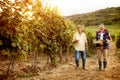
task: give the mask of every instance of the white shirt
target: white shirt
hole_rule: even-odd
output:
[[[100,40],[103,40],[103,37],[104,33],[100,33]]]
[[[76,32],[73,37],[73,41],[76,40],[78,40],[78,42],[73,44],[75,45],[74,46],[75,50],[81,51],[85,51],[85,43],[87,42],[87,38],[85,34],[85,33],[82,32],[80,35],[78,32]]]

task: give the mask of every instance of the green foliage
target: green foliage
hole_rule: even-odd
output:
[[[115,41],[117,49],[118,48],[120,48],[120,34],[119,34],[115,36]]]
[[[95,36],[93,36],[91,31],[85,31],[87,38],[88,42],[88,46],[89,50],[87,54],[88,58],[89,57],[94,54],[96,54],[96,48],[94,43],[93,45],[93,38],[94,40]]]
[[[17,52],[13,55],[19,56],[22,60],[27,58],[27,55],[28,51],[34,52],[36,47],[44,53],[47,53],[50,57],[51,55],[52,60],[55,62],[53,58],[55,58],[55,53],[58,53],[59,49],[60,46],[62,45],[64,49],[65,50],[71,46],[72,37],[75,29],[74,24],[74,23],[70,21],[65,19],[59,12],[56,7],[52,8],[49,6],[48,5],[44,6],[43,7],[43,2],[40,0],[32,1],[34,0],[22,0],[24,1],[15,0],[15,2],[11,2],[7,0],[5,1],[0,1],[0,9],[2,10],[0,13],[0,34],[12,42],[10,43],[13,48],[12,49],[16,48],[17,50],[14,51]],[[10,54],[7,55],[11,55],[11,52]],[[7,49],[10,50],[10,49],[11,48]],[[2,46],[2,41],[1,44]]]
[[[105,24],[105,29],[108,29],[109,33],[110,31],[111,36],[115,36],[113,35],[118,34],[120,33],[120,26],[119,28],[120,24],[108,25]],[[94,37],[95,35],[97,30],[99,29],[98,26],[86,26],[86,29],[85,30],[93,33],[92,34]]]

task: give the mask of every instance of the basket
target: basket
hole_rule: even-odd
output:
[[[93,44],[98,44],[103,45],[103,40],[99,40],[93,39]]]

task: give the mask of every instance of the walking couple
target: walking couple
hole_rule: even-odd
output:
[[[107,66],[107,55],[109,47],[109,43],[113,40],[112,39],[109,32],[104,28],[104,24],[100,24],[99,27],[99,29],[96,33],[96,38],[95,36],[96,40],[96,41],[100,41],[98,40],[102,41],[103,44],[99,43],[96,44],[97,52],[98,56],[98,60],[99,70],[102,70],[102,61],[103,63],[103,70],[106,70]],[[86,35],[83,31],[83,27],[80,25],[78,25],[77,29],[78,31],[74,34],[73,39],[73,41],[72,41],[74,45],[75,51],[75,55],[76,69],[79,69],[79,62],[80,56],[81,54],[82,62],[82,69],[85,70],[86,70],[85,66],[86,62],[86,52],[88,52],[88,41]]]

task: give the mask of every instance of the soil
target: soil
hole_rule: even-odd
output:
[[[55,68],[54,66],[53,68],[51,64],[50,64],[46,66],[45,62],[45,58],[40,58],[38,62],[38,65],[36,65],[40,67],[36,67],[35,71],[32,71],[30,67],[31,63],[30,64],[30,60],[25,62],[16,62],[14,74],[15,75],[11,76],[15,78],[10,78],[8,77],[3,79],[1,78],[0,80],[12,80],[10,79],[17,80],[120,80],[120,59],[116,53],[116,48],[114,44],[115,43],[111,43],[108,56],[108,62],[107,69],[105,72],[104,70],[100,71],[98,69],[98,65],[97,54],[92,57],[87,58],[86,65],[86,69],[88,70],[83,70],[81,67],[82,67],[81,63],[81,59],[80,61],[80,68],[76,70],[75,67],[75,63],[74,56],[72,56],[69,58],[69,62],[64,62],[61,64],[57,64],[59,65]],[[6,67],[4,66],[8,65],[8,61],[5,62],[1,61],[0,62],[0,78],[2,74],[4,74],[5,69]],[[43,60],[44,62],[41,61]]]

